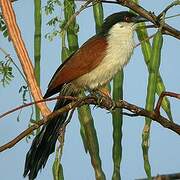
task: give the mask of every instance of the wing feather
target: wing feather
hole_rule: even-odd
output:
[[[68,83],[85,74],[89,72],[94,69],[94,68],[100,64],[105,55],[105,51],[107,46],[107,43],[105,37],[101,36],[95,36],[90,39],[78,50],[73,54],[63,63],[59,66],[49,84],[48,89],[44,97],[46,98],[60,91],[61,88],[64,83]]]

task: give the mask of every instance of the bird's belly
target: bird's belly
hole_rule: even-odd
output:
[[[92,71],[80,77],[76,80],[76,85],[77,85],[81,88],[83,88],[94,89],[99,87],[103,85],[109,81],[111,80],[114,75],[119,69],[116,65],[116,67],[114,67],[107,65],[103,64],[105,65],[100,65]]]
[[[85,74],[74,80],[73,79],[73,84],[77,87],[81,89],[87,89],[85,88],[91,89],[95,89],[102,86],[111,80],[115,74],[125,66],[128,62],[132,54],[134,47],[134,42],[133,37],[128,38],[128,40],[117,39],[122,36],[117,36],[119,37],[110,38],[109,42],[110,41],[111,41],[108,46],[106,54],[104,58],[100,64],[90,72]]]
[[[77,86],[82,89],[82,88],[84,89],[88,88],[89,89],[95,89],[102,86],[111,80],[116,73],[124,67],[128,62],[132,53],[132,51],[129,53],[122,53],[117,56],[106,56],[102,62],[93,70],[91,72],[87,73],[73,81],[76,86]]]

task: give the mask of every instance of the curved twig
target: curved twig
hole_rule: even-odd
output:
[[[24,108],[27,107],[32,106],[30,105],[38,104],[44,102],[51,101],[59,99],[63,99],[76,100],[77,98],[76,97],[68,96],[57,96],[55,97],[41,100],[28,103],[21,105],[10,110],[0,115],[0,119],[14,112]]]

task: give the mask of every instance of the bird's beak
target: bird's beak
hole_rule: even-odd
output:
[[[137,17],[133,17],[133,19],[132,19],[134,23],[146,22],[149,21],[145,18],[141,16],[135,16]]]

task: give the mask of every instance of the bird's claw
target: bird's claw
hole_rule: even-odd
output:
[[[106,107],[108,107],[107,110],[111,112],[115,109],[116,106],[115,103],[111,98],[112,97],[106,96],[102,96],[102,95],[98,97],[97,102],[97,106],[99,107],[103,106],[101,105],[103,101],[105,101],[107,105]]]
[[[111,99],[112,106],[111,104],[111,106],[108,110],[111,114],[115,109],[116,105],[114,101]]]

